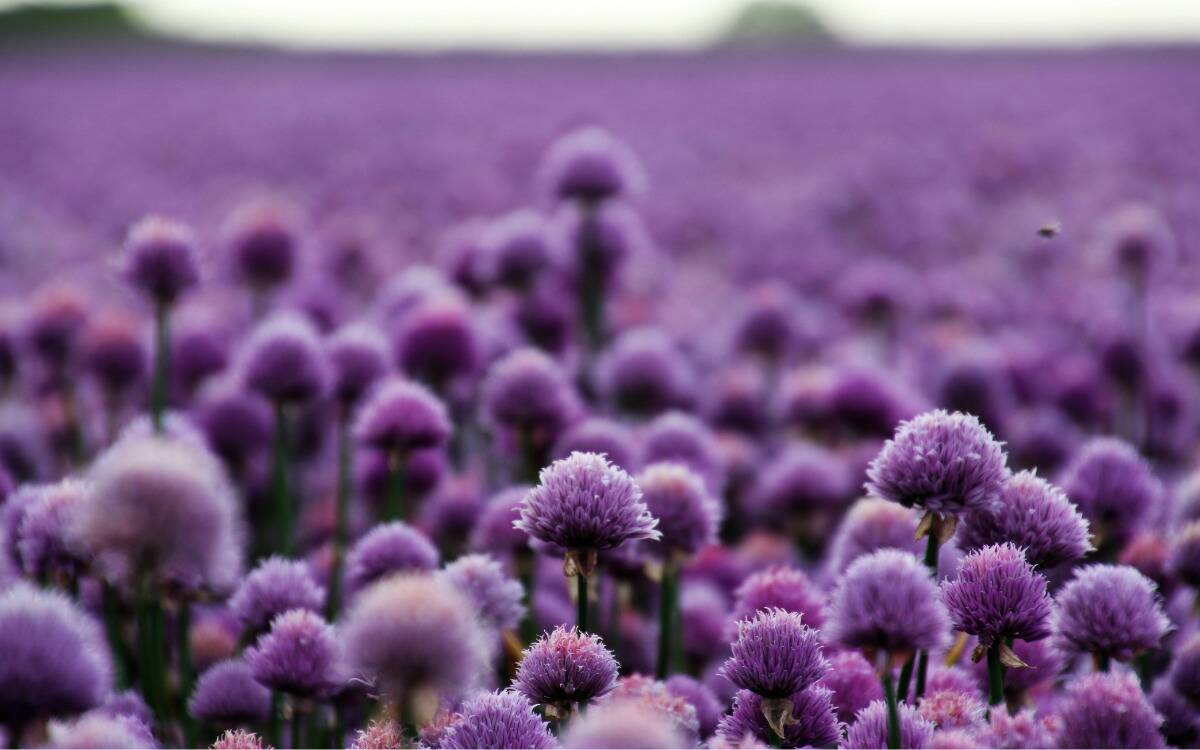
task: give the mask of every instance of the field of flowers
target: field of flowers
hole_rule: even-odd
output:
[[[0,738],[12,747],[631,748],[738,747],[1147,748],[1200,746],[1200,308],[1200,51],[947,53],[887,51],[635,56],[346,56],[146,47],[130,51],[0,51]]]

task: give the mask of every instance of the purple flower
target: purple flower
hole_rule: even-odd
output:
[[[188,713],[195,718],[221,726],[229,726],[264,722],[268,717],[271,705],[270,691],[256,680],[251,667],[243,660],[229,660],[215,664],[202,673],[188,702]]]
[[[883,701],[875,701],[859,713],[852,724],[848,727],[846,737],[840,747],[846,750],[875,749],[888,747],[887,707]],[[901,739],[900,748],[911,749],[925,748],[931,742],[935,729],[934,725],[926,719],[920,716],[916,708],[906,703],[901,703],[899,707],[900,729]]]
[[[749,619],[761,610],[775,608],[803,615],[804,622],[814,629],[820,630],[825,622],[826,597],[810,580],[804,572],[798,569],[782,566],[772,566],[750,576],[740,585],[735,594],[736,598],[731,617],[735,621]]]
[[[405,523],[397,521],[377,526],[356,542],[347,555],[346,564],[346,586],[348,594],[357,591],[393,573],[414,571],[418,572],[435,570],[439,563],[438,551],[423,533]]]
[[[797,444],[790,447],[760,470],[750,501],[753,511],[758,518],[773,520],[782,517],[800,515],[837,507],[852,497],[853,489],[846,466],[838,457],[819,447],[809,444]]]
[[[154,572],[162,580],[222,590],[230,586],[241,571],[241,523],[234,494],[218,460],[193,441],[130,436],[121,439],[94,462],[87,475],[92,487],[90,497],[74,515],[72,534],[109,577],[123,580],[139,572]]]
[[[645,464],[665,462],[682,463],[707,479],[711,488],[718,489],[721,483],[722,464],[716,438],[708,427],[694,416],[681,412],[668,412],[657,417],[646,426],[642,434],[642,460]]]
[[[208,383],[201,391],[193,416],[204,432],[209,446],[216,453],[235,471],[244,468],[248,462],[267,446],[273,428],[272,415],[269,403],[257,394],[248,392],[227,381]]]
[[[22,509],[15,539],[20,561],[26,574],[35,580],[54,573],[77,574],[82,562],[74,549],[69,534],[76,515],[86,500],[90,488],[87,484],[78,480],[67,478],[55,484],[39,488],[30,503]]]
[[[516,555],[528,550],[529,537],[525,532],[515,527],[515,522],[519,520],[524,497],[529,493],[530,487],[518,485],[500,491],[491,497],[480,513],[472,532],[470,545],[473,550],[488,553],[506,558]]]
[[[85,366],[102,388],[112,394],[118,394],[138,383],[146,373],[147,360],[140,323],[124,313],[108,312],[97,316],[90,324],[83,342],[83,357]]]
[[[553,441],[573,417],[578,405],[575,393],[563,370],[556,362],[537,350],[523,349],[511,353],[492,366],[483,384],[482,399],[489,418],[497,425],[526,435],[545,445]]]
[[[1143,694],[1135,676],[1130,673],[1089,673],[1068,683],[1065,695],[1059,707],[1061,729],[1058,740],[1061,747],[1074,748],[1162,748],[1165,744],[1159,729],[1163,720]]]
[[[697,664],[707,663],[713,656],[726,652],[731,636],[727,633],[733,627],[728,621],[729,599],[722,591],[702,579],[686,579],[681,586],[679,600],[679,616],[683,653],[688,659]]]
[[[529,289],[541,274],[548,271],[555,256],[559,254],[553,243],[554,239],[546,218],[532,210],[525,209],[506,214],[490,223],[481,238],[482,250],[490,264],[490,278],[496,283],[509,288],[520,290]]]
[[[1008,750],[1049,748],[1056,746],[1059,724],[1057,716],[1038,717],[1033,709],[1026,709],[1012,716],[1006,711],[992,711],[990,719],[990,726],[977,735],[981,746]]]
[[[446,294],[434,294],[405,315],[393,341],[394,359],[404,373],[441,391],[456,379],[474,372],[480,358],[479,345],[469,309],[457,296]]]
[[[839,574],[846,570],[850,564],[863,555],[887,548],[916,552],[919,545],[914,539],[918,519],[914,511],[880,499],[867,497],[857,501],[845,515],[833,538],[828,555],[828,568],[830,573]]]
[[[646,467],[635,480],[642,491],[642,499],[652,516],[658,520],[658,529],[661,535],[659,545],[669,554],[674,551],[691,555],[702,547],[715,541],[723,510],[721,503],[710,494],[702,479],[686,466],[673,463],[658,463]]]
[[[1200,589],[1200,521],[1193,521],[1184,527],[1175,538],[1172,543],[1168,566],[1171,572],[1187,585],[1193,588]]]
[[[619,196],[637,196],[644,188],[645,176],[639,163],[630,148],[602,128],[592,126],[573,131],[562,137],[551,146],[546,155],[539,172],[539,182],[547,191],[558,199],[593,204]]]
[[[1194,635],[1182,647],[1177,650],[1169,674],[1172,688],[1195,706],[1200,707],[1200,635]]]
[[[1144,651],[1155,649],[1172,626],[1164,613],[1154,583],[1129,566],[1095,564],[1078,569],[1073,578],[1056,594],[1057,605],[1053,623],[1057,646],[1067,654],[1092,653],[1102,658],[1111,657],[1125,661]]]
[[[686,701],[694,710],[697,720],[699,738],[703,739],[709,737],[715,732],[724,710],[723,706],[711,690],[695,679],[686,675],[678,674],[669,678],[665,683],[666,689],[673,695]]]
[[[826,635],[830,641],[867,650],[878,649],[893,653],[905,653],[918,650],[936,651],[945,644],[950,628],[949,616],[938,595],[938,589],[928,572],[912,554],[892,549],[885,549],[858,558],[843,574],[831,597]]]
[[[822,655],[818,633],[804,624],[802,615],[776,608],[757,612],[751,619],[738,621],[737,639],[731,647],[732,655],[722,667],[722,674],[735,685],[767,698],[785,698],[810,686],[824,675],[829,665]]]
[[[929,694],[947,690],[970,694],[981,698],[985,695],[980,686],[980,681],[973,674],[963,667],[959,666],[946,666],[935,664],[930,664],[925,691]],[[1008,678],[1025,670],[1010,670],[1006,678],[1006,686],[1008,683]],[[986,685],[986,666],[985,662],[979,662],[983,669],[983,680]],[[1014,643],[1014,650],[1018,647]]]
[[[883,692],[879,676],[875,668],[857,651],[842,651],[831,655],[828,660],[830,668],[817,684],[829,690],[832,694],[832,700],[837,709],[838,720],[849,723],[858,712],[874,701],[883,699]]]
[[[1064,470],[1061,485],[1069,497],[1092,524],[1094,530],[1101,540],[1113,539],[1119,543],[1133,534],[1157,508],[1163,492],[1162,484],[1154,475],[1149,465],[1132,446],[1115,438],[1094,438],[1085,445]]]
[[[893,434],[897,423],[916,414],[922,402],[891,375],[884,372],[862,367],[853,367],[839,370],[828,394],[828,409],[833,422],[843,431],[855,436],[885,438]]]
[[[591,701],[613,690],[616,686],[618,666],[612,654],[597,636],[560,626],[540,638],[527,648],[519,664],[513,686],[533,703],[556,708],[561,714],[574,703]]]
[[[964,692],[953,690],[946,690],[931,692],[927,690],[920,703],[919,714],[940,730],[954,729],[975,730],[981,728],[985,715],[985,707],[974,691]]]
[[[393,698],[412,695],[411,691],[429,690],[446,695],[459,695],[476,684],[488,657],[485,634],[478,624],[468,599],[447,583],[430,574],[406,573],[392,576],[361,592],[342,621],[342,640],[349,665],[376,683]]]
[[[989,648],[994,641],[1008,637],[1033,641],[1048,637],[1052,602],[1046,590],[1047,582],[1025,559],[1023,551],[1010,543],[986,546],[969,554],[963,560],[957,579],[942,583],[942,597],[957,630],[979,637],[981,648]]]
[[[642,500],[642,493],[632,478],[624,471],[610,464],[602,455],[585,453],[575,453],[542,470],[539,484],[524,498],[520,519],[514,525],[534,538],[570,551],[612,549],[628,541],[660,538],[656,521]]]
[[[276,314],[253,330],[242,352],[242,377],[246,387],[275,403],[310,401],[320,396],[326,384],[326,364],[317,331],[306,317],[289,312]]]
[[[434,394],[422,385],[396,378],[381,384],[359,411],[354,430],[356,439],[362,444],[390,454],[407,455],[416,450],[436,447],[444,444],[451,431],[451,425],[444,405]]]
[[[220,735],[210,746],[210,750],[263,750],[264,746],[261,738],[255,733],[241,729],[229,729]]]
[[[569,724],[562,736],[562,747],[567,748],[592,749],[656,749],[679,748],[688,746],[688,740],[678,729],[676,724],[660,712],[635,700],[621,700],[598,706],[579,716]]]
[[[459,558],[445,568],[443,575],[448,582],[469,597],[482,621],[499,630],[509,630],[516,627],[525,613],[525,607],[523,603],[524,591],[520,583],[506,575],[500,563],[487,555],[468,555]]]
[[[387,373],[390,364],[387,339],[376,327],[363,323],[357,323],[342,327],[331,335],[325,343],[325,350],[331,373],[331,390],[334,397],[342,404],[348,406],[355,404],[367,393],[369,389]]]
[[[183,394],[190,394],[206,379],[224,370],[228,361],[231,342],[228,334],[211,315],[178,316],[178,322],[173,318],[170,345],[171,376],[174,387]]]
[[[101,704],[109,691],[111,683],[111,667],[109,655],[100,627],[75,604],[61,594],[37,590],[23,584],[15,584],[0,594],[0,689],[0,725],[14,726],[28,721],[80,713]]]
[[[48,740],[47,747],[63,750],[99,748],[138,750],[158,747],[151,731],[140,719],[126,716],[114,716],[98,711],[91,711],[70,722],[50,722],[47,728]]]
[[[602,291],[612,287],[622,267],[632,259],[646,255],[652,248],[652,242],[639,215],[625,201],[607,201],[597,206],[568,205],[560,207],[555,217],[555,227],[561,243],[568,251],[564,272],[581,289],[585,283],[596,283]]]
[[[1163,677],[1156,680],[1149,694],[1149,699],[1154,708],[1164,719],[1160,730],[1168,744],[1174,747],[1194,747],[1200,739],[1200,713],[1194,704],[1175,690],[1169,677]]]
[[[52,369],[59,369],[65,365],[75,350],[79,334],[85,327],[89,313],[86,295],[77,286],[67,283],[54,282],[38,289],[31,300],[31,309],[25,324],[24,337],[30,350]]]
[[[821,686],[813,686],[790,696],[792,723],[787,724],[782,746],[790,748],[817,747],[835,747],[841,738],[843,728],[833,702],[833,692]],[[740,690],[734,698],[732,712],[721,718],[717,730],[717,737],[735,747],[748,734],[765,743],[777,739],[764,716],[761,696],[748,690]]]
[[[632,415],[651,416],[672,408],[685,406],[693,389],[693,376],[684,359],[673,343],[663,332],[656,329],[635,329],[622,334],[605,353],[600,370],[602,389],[618,411]]]
[[[366,728],[357,732],[354,741],[351,746],[352,750],[398,750],[403,747],[404,741],[400,727],[393,720],[376,721],[372,720]]]
[[[886,442],[883,449],[869,467],[867,488],[873,495],[909,507],[917,507],[931,513],[956,516],[966,510],[989,507],[996,501],[1008,477],[1005,454],[1002,446],[973,415],[935,410],[901,423],[894,438]]]
[[[306,563],[273,556],[262,562],[244,578],[229,601],[229,606],[246,632],[255,634],[266,629],[277,616],[290,610],[301,609],[319,613],[325,601],[325,590],[318,585]]]
[[[610,462],[627,471],[632,472],[638,467],[637,446],[632,433],[623,425],[615,421],[599,417],[591,417],[574,424],[562,434],[555,445],[552,455],[556,458],[565,458],[574,452],[600,453],[606,456]]]
[[[758,355],[768,361],[778,361],[790,352],[796,340],[797,316],[798,303],[794,293],[786,284],[768,281],[756,285],[749,290],[747,307],[738,323],[734,336],[734,343],[737,349]]]
[[[272,200],[260,199],[242,206],[231,216],[225,230],[234,273],[251,287],[262,290],[277,286],[287,281],[295,271],[297,250],[296,229],[297,219],[291,207]]]
[[[1109,216],[1102,231],[1115,267],[1138,285],[1145,284],[1150,274],[1156,270],[1167,267],[1173,259],[1175,242],[1169,226],[1155,208],[1142,204],[1130,204],[1122,207]]]
[[[141,219],[131,227],[122,249],[119,265],[122,274],[129,283],[156,304],[172,304],[185,291],[199,282],[197,240],[191,228],[170,218],[151,215]]]
[[[260,636],[255,646],[246,651],[245,658],[257,681],[273,689],[304,697],[323,697],[333,692],[342,682],[340,671],[340,647],[333,628],[314,612],[299,609],[285,612],[274,619],[268,632]]]
[[[695,709],[687,700],[676,695],[669,690],[664,683],[641,674],[633,674],[619,679],[615,688],[597,701],[596,706],[626,701],[633,701],[670,720],[689,743],[695,743],[698,739],[699,724]]]
[[[555,747],[556,741],[547,724],[534,711],[532,706],[523,695],[511,690],[493,692],[480,692],[466,699],[458,710],[457,715],[442,737],[440,747],[450,750],[480,748],[513,749],[530,748],[535,749]]]
[[[1083,558],[1091,549],[1088,523],[1062,490],[1028,471],[1022,471],[1011,476],[1002,489],[998,503],[993,507],[969,511],[963,518],[957,538],[962,548],[970,552],[985,546],[1009,542],[1024,549],[1026,558],[1030,564],[1040,568],[1046,568]]]

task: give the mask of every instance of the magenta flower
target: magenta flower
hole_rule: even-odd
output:
[[[1047,582],[1025,559],[1023,551],[1009,542],[982,548],[964,557],[957,579],[942,583],[942,597],[957,630],[979,637],[980,653],[995,642],[1010,638],[1018,638],[1028,641],[1040,640],[1050,634],[1049,622],[1052,609],[1052,601],[1046,591]]]

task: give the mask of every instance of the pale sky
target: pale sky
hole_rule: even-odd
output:
[[[261,41],[298,46],[372,48],[628,48],[651,47],[681,49],[703,45],[721,30],[742,4],[735,0],[292,0],[133,0],[132,4],[147,21],[172,32],[205,38]],[[982,44],[1089,44],[1111,42],[1200,41],[1200,0],[811,0],[807,2],[844,38],[858,42],[967,45]]]

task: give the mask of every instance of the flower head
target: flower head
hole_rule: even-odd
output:
[[[1142,526],[1143,520],[1157,508],[1163,492],[1162,485],[1148,464],[1131,445],[1115,438],[1095,438],[1083,446],[1064,470],[1061,484],[1067,495],[1091,523],[1097,534],[1103,539],[1111,537],[1120,541],[1130,536]]]
[[[393,573],[412,571],[434,571],[439,565],[439,555],[437,549],[424,534],[406,523],[395,521],[376,526],[359,540],[349,551],[346,561],[346,585],[348,593],[357,591]]]
[[[355,425],[355,436],[360,443],[388,453],[408,454],[416,450],[441,446],[451,433],[451,424],[444,405],[431,391],[419,384],[394,378],[379,386],[361,409]]]
[[[942,584],[942,597],[957,630],[977,636],[983,649],[989,647],[995,640],[1009,637],[1032,641],[1048,637],[1052,602],[1046,590],[1047,582],[1025,559],[1023,551],[1010,543],[986,546],[969,554],[963,560],[957,579]]]
[[[121,273],[130,284],[156,304],[170,304],[177,300],[184,291],[197,284],[199,279],[197,240],[191,228],[182,223],[166,217],[152,215],[141,219],[131,227],[124,244],[119,262]]]
[[[577,422],[565,431],[554,446],[553,454],[554,458],[565,458],[574,452],[584,452],[604,454],[610,462],[631,473],[639,464],[635,439],[628,428],[616,421],[600,417],[591,417]]]
[[[99,626],[75,604],[61,594],[38,590],[18,583],[0,594],[0,691],[0,724],[10,726],[33,719],[77,714],[99,705],[107,695],[111,684],[111,661]]]
[[[274,689],[300,696],[325,696],[335,690],[342,682],[340,671],[340,647],[333,628],[317,614],[307,610],[297,609],[283,613],[274,619],[268,632],[260,636],[255,646],[247,650],[245,657],[257,681]]]
[[[510,689],[496,692],[480,692],[466,699],[458,710],[456,716],[446,730],[439,746],[448,750],[469,750],[475,748],[530,748],[534,749],[555,747],[556,742],[546,722],[534,712],[533,707],[523,695]]]
[[[673,343],[663,332],[656,329],[635,329],[622,334],[608,349],[601,364],[600,378],[603,390],[618,411],[630,414],[649,416],[686,404],[691,394],[693,376],[684,359]]]
[[[50,722],[47,727],[49,742],[47,747],[65,750],[71,749],[86,750],[90,748],[122,748],[133,750],[158,747],[151,731],[140,719],[127,716],[115,716],[99,711],[91,711],[69,722]]]
[[[673,411],[658,416],[647,425],[642,434],[642,459],[645,464],[668,462],[684,464],[706,479],[713,488],[719,488],[722,469],[719,447],[713,432],[702,422],[692,415],[683,412]]]
[[[642,748],[646,749],[687,747],[689,743],[675,723],[654,708],[635,700],[619,700],[598,706],[579,716],[569,724],[562,737],[563,748],[597,749]]]
[[[229,729],[220,735],[210,746],[210,750],[264,750],[264,744],[261,738],[253,732],[241,729]]]
[[[547,444],[556,438],[573,417],[578,405],[576,394],[566,375],[557,363],[541,352],[530,349],[522,349],[511,353],[492,366],[483,384],[482,400],[489,417],[496,425],[525,434]]]
[[[195,718],[221,726],[259,723],[267,720],[270,710],[270,691],[255,679],[254,672],[246,662],[241,660],[227,660],[214,665],[202,673],[188,702],[188,713]]]
[[[720,502],[711,495],[702,478],[683,465],[671,463],[658,463],[646,467],[635,480],[642,491],[642,498],[649,511],[658,521],[658,529],[661,534],[660,545],[666,550],[693,554],[702,547],[714,541],[723,512]]]
[[[1144,651],[1156,648],[1172,626],[1164,613],[1154,584],[1135,569],[1127,566],[1096,564],[1077,569],[1073,579],[1061,588],[1056,596],[1057,606],[1053,620],[1056,645],[1067,654],[1087,653],[1127,660]]]
[[[405,573],[388,577],[359,594],[343,620],[342,637],[348,664],[393,696],[403,695],[407,690],[429,689],[446,695],[459,695],[475,685],[487,659],[486,638],[474,615],[472,605],[464,595],[436,576],[418,573]]]
[[[1059,707],[1061,726],[1059,741],[1060,747],[1129,748],[1160,748],[1165,746],[1159,728],[1163,719],[1149,703],[1133,674],[1111,672],[1086,674],[1068,683],[1064,698]]]
[[[938,514],[957,515],[969,509],[986,508],[995,503],[1008,476],[1004,448],[973,415],[935,410],[903,422],[868,469],[868,490],[874,495],[908,507],[915,507]]]
[[[248,285],[260,289],[267,289],[284,283],[292,276],[296,263],[297,246],[296,229],[297,221],[292,208],[277,201],[262,199],[241,206],[230,218],[226,230],[227,241],[235,274]]]
[[[480,617],[485,623],[499,630],[514,629],[525,614],[525,607],[523,603],[524,592],[520,583],[507,575],[498,561],[486,555],[473,554],[460,557],[446,567],[442,574],[448,582],[464,593],[473,602]]]
[[[764,609],[777,608],[801,614],[808,626],[818,630],[824,625],[826,617],[826,597],[820,589],[816,587],[804,572],[796,568],[781,566],[772,566],[747,577],[736,590],[732,616],[733,621],[749,619],[757,612]]]
[[[519,664],[513,686],[534,703],[552,706],[568,706],[573,703],[590,701],[611,691],[616,685],[618,666],[612,654],[597,636],[560,626],[548,634],[544,634],[528,648]]]
[[[480,357],[478,337],[468,306],[456,296],[440,293],[431,296],[406,313],[393,340],[393,351],[396,362],[404,373],[437,389],[441,389],[456,379],[471,374],[476,368]]]
[[[1024,549],[1026,558],[1031,565],[1045,568],[1080,559],[1091,549],[1088,523],[1062,490],[1027,470],[1012,475],[1001,490],[999,501],[994,507],[973,510],[964,515],[958,536],[959,544],[968,551],[991,545],[1009,542]]]
[[[918,650],[935,651],[946,642],[950,628],[950,619],[929,573],[912,554],[892,549],[885,549],[858,558],[844,573],[831,597],[826,635],[832,641],[853,647],[902,653]]]
[[[609,463],[602,455],[584,453],[575,453],[542,470],[539,485],[529,492],[523,502],[520,519],[514,525],[536,539],[570,550],[601,550],[614,548],[627,541],[660,538],[656,520],[643,502],[641,490],[627,473]]]
[[[849,724],[858,712],[874,701],[883,699],[882,686],[876,670],[858,651],[851,650],[834,653],[828,659],[830,668],[817,684],[828,689],[832,694],[832,700],[837,709],[838,719]]]
[[[990,718],[990,725],[977,735],[981,746],[1012,750],[1023,748],[1033,749],[1055,747],[1059,728],[1059,718],[1055,715],[1038,717],[1033,709],[1025,709],[1016,714],[1011,715],[1006,711],[993,711]]]
[[[70,531],[76,515],[87,500],[89,487],[85,482],[68,478],[57,483],[39,488],[29,505],[23,509],[15,539],[21,563],[26,574],[35,579],[57,572],[76,574],[82,562],[73,546]]]
[[[881,549],[892,548],[917,553],[919,544],[913,539],[918,523],[917,514],[912,510],[878,498],[866,497],[855,502],[844,516],[831,542],[828,558],[829,573],[839,574],[846,570],[857,558]]]
[[[785,698],[810,686],[824,675],[828,668],[828,663],[822,655],[818,633],[804,624],[802,615],[777,608],[759,611],[750,619],[738,622],[737,639],[731,647],[732,655],[722,667],[722,674],[735,685],[767,698]]]
[[[506,558],[528,550],[529,537],[525,532],[515,527],[515,522],[519,520],[524,497],[529,493],[530,487],[518,485],[503,490],[493,495],[479,514],[472,532],[470,545],[473,550],[488,553]]]
[[[260,324],[251,334],[242,353],[242,377],[246,387],[275,403],[310,401],[318,397],[326,386],[326,364],[317,331],[307,317],[294,313],[279,313]]]
[[[111,394],[118,394],[138,383],[146,373],[147,358],[139,322],[124,313],[108,312],[99,314],[90,324],[83,342],[83,356],[85,367],[102,387]]]
[[[546,219],[536,211],[525,209],[507,214],[490,223],[481,238],[482,250],[490,264],[490,276],[493,281],[505,287],[521,290],[529,288],[541,274],[549,270],[557,252],[553,244],[554,238]]]
[[[1177,651],[1169,673],[1172,688],[1196,706],[1200,706],[1200,635],[1195,635],[1182,645]]]
[[[635,156],[628,146],[603,129],[593,126],[570,132],[554,143],[547,152],[540,171],[539,180],[549,193],[562,200],[574,200],[586,203],[596,203],[615,197],[626,195],[636,195],[644,189],[645,175]]]
[[[710,689],[692,677],[678,673],[666,680],[665,687],[671,694],[686,701],[696,713],[699,738],[704,739],[713,734],[724,711],[724,707]]]
[[[829,689],[816,685],[790,696],[792,722],[786,725],[782,746],[792,748],[815,747],[834,747],[841,738],[843,727],[834,704],[834,695]],[[741,690],[736,695],[733,702],[732,712],[722,717],[717,729],[718,736],[727,743],[738,743],[748,734],[765,743],[771,742],[775,735],[764,716],[761,696],[748,690]]]
[[[765,466],[757,480],[750,501],[756,517],[770,519],[798,515],[838,507],[853,497],[849,472],[843,462],[830,452],[811,444],[799,444],[789,448]]]
[[[967,693],[951,690],[927,692],[920,702],[919,714],[932,723],[940,730],[955,729],[975,730],[981,728],[985,715],[985,707],[974,691]]]
[[[325,592],[316,582],[308,565],[303,562],[272,556],[262,562],[245,577],[229,601],[229,606],[247,632],[256,633],[266,629],[277,616],[290,610],[303,609],[318,613],[324,604]]]
[[[850,750],[888,747],[888,729],[887,708],[883,701],[875,701],[858,713],[853,723],[849,725],[846,737],[840,747]],[[924,748],[928,745],[936,729],[932,723],[920,715],[916,708],[906,703],[901,703],[899,707],[900,729],[901,739],[900,748],[911,749]]]
[[[376,327],[363,323],[346,325],[334,332],[326,341],[325,349],[331,373],[331,391],[341,404],[356,404],[368,391],[371,387],[387,373],[390,364],[387,339]]]
[[[1172,542],[1170,557],[1168,563],[1169,569],[1184,583],[1193,588],[1200,589],[1200,521],[1193,521],[1183,528]]]

